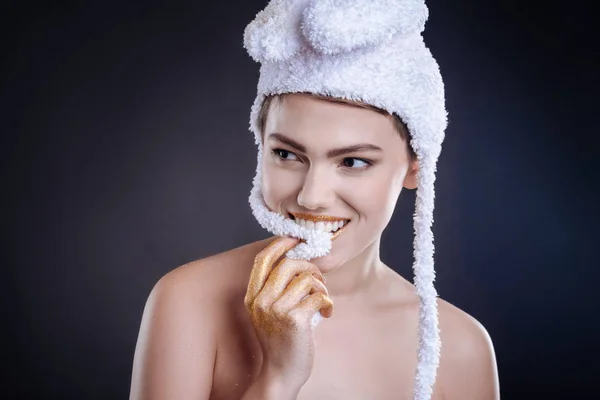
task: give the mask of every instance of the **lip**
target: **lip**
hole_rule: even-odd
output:
[[[308,221],[317,222],[329,222],[346,221],[343,227],[332,233],[332,241],[336,239],[346,228],[351,222],[351,219],[347,218],[343,218],[330,216],[320,215],[316,215],[301,213],[296,213],[290,212],[289,214],[295,219],[303,219]]]
[[[301,213],[297,213],[289,212],[295,219],[303,219],[308,221],[317,222],[330,222],[345,221],[349,221],[349,218],[344,218],[331,216],[321,215],[316,215]]]
[[[333,233],[332,236],[331,240],[333,241],[334,240],[341,234],[341,232],[345,230],[346,228],[350,223],[351,222],[347,222],[344,226]]]

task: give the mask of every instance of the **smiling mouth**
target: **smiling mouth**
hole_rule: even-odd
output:
[[[320,216],[297,213],[290,213],[290,218],[300,225],[308,229],[311,229],[319,231],[332,233],[332,240],[338,237],[346,228],[351,221],[350,219],[346,219],[328,216]]]

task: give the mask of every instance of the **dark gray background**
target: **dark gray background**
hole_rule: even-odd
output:
[[[145,299],[156,280],[178,265],[266,237],[251,215],[247,201],[257,156],[247,120],[254,97],[259,68],[242,49],[242,31],[266,1],[188,2],[128,4],[58,2],[52,7],[27,3],[4,12],[2,119],[3,286],[4,386],[9,398],[125,399],[128,395],[133,352]],[[429,0],[431,14],[425,36],[445,75],[450,122],[438,168],[435,220],[437,287],[441,296],[473,315],[486,326],[496,346],[503,399],[576,398],[586,395],[599,371],[598,231],[597,146],[597,47],[590,6],[580,1],[563,2],[485,1]],[[413,192],[405,191],[383,240],[382,258],[403,275],[411,278]]]

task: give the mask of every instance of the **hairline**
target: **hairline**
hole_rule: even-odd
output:
[[[340,98],[306,92],[298,93],[312,98],[327,101],[333,103],[347,105],[359,108],[371,110],[383,115],[392,117],[395,129],[400,136],[407,144],[410,160],[416,160],[416,155],[410,143],[410,134],[406,125],[397,114],[391,114],[387,111],[381,108],[359,101]],[[257,123],[257,127],[260,131],[261,141],[264,141],[264,137],[267,118],[275,100],[280,103],[283,98],[294,93],[283,93],[266,96],[261,105]]]

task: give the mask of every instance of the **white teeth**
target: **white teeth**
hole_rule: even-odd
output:
[[[334,232],[338,230],[344,226],[346,222],[342,220],[333,222],[316,222],[300,219],[296,219],[295,222],[301,226],[306,227],[304,228],[318,230],[325,232]]]

